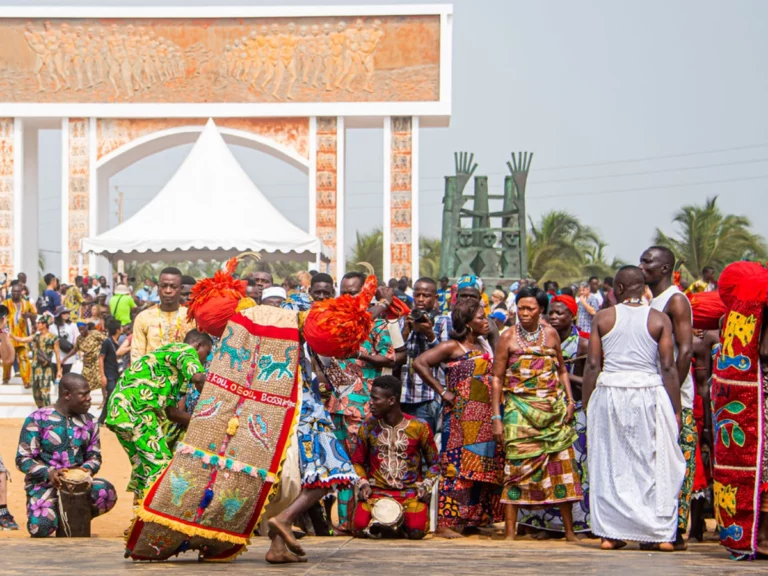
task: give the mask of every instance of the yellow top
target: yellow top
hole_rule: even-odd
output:
[[[159,307],[153,307],[142,312],[136,317],[133,327],[133,338],[131,344],[131,361],[134,361],[166,344],[183,342],[188,332],[196,327],[194,322],[187,322],[187,308],[182,306],[176,312],[162,312]]]
[[[35,306],[29,301],[22,299],[18,304],[9,298],[2,303],[9,309],[8,325],[13,336],[22,337],[28,336],[28,325],[27,320],[22,316],[25,314],[36,314]],[[22,346],[16,343],[15,346]]]

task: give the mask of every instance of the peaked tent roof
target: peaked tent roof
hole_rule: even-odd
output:
[[[284,259],[314,261],[319,253],[327,261],[328,255],[320,240],[291,223],[272,205],[241,167],[219,133],[214,121],[210,118],[189,154],[165,187],[143,208],[129,219],[105,233],[82,240],[82,251],[119,259],[143,261],[152,260],[170,260],[227,259],[245,251],[260,251],[263,261]]]

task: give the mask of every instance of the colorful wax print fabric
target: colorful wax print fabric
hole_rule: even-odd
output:
[[[54,535],[59,524],[58,492],[48,480],[49,469],[83,468],[93,476],[99,471],[101,464],[99,429],[94,417],[89,414],[66,417],[52,407],[45,407],[34,412],[25,420],[20,435],[15,465],[25,474],[25,489],[27,500],[27,529],[33,537],[45,537]],[[115,506],[116,494],[113,486],[104,479],[94,479],[91,490],[92,515],[97,516],[107,512]]]
[[[197,351],[189,344],[169,344],[135,361],[119,380],[108,402],[107,427],[114,432],[128,455],[132,466],[132,473],[127,489],[141,497],[155,479],[167,465],[172,456],[163,427],[166,420],[165,407],[176,406],[195,374],[203,371]]]
[[[460,529],[466,526],[481,526],[502,520],[502,509],[499,501],[503,476],[504,459],[501,447],[496,445],[492,435],[491,386],[493,363],[490,351],[470,350],[461,357],[445,364],[446,388],[455,395],[454,407],[444,406],[443,445],[441,457],[441,475],[439,497],[438,526]]]
[[[553,504],[582,499],[582,492],[575,455],[572,446],[578,436],[571,425],[565,422],[567,410],[564,390],[557,376],[557,359],[553,349],[539,346],[516,351],[510,354],[505,387],[505,403],[503,419],[506,439],[505,452],[506,459],[504,489],[501,501],[523,505],[534,505]]]

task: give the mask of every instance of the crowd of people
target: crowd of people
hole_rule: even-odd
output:
[[[511,541],[526,533],[537,539],[599,537],[604,550],[618,549],[635,540],[645,549],[669,551],[687,549],[686,531],[699,538],[705,529],[703,510],[713,477],[704,457],[713,445],[709,390],[712,350],[720,343],[716,333],[694,333],[691,303],[675,279],[675,257],[669,249],[656,246],[644,251],[637,266],[623,266],[614,277],[569,286],[521,280],[488,292],[480,277],[399,279],[380,285],[368,311],[374,319],[369,335],[351,358],[323,357],[302,340],[299,361],[303,391],[299,424],[301,491],[287,508],[269,518],[268,532],[273,541],[266,560],[276,563],[306,561],[291,527],[297,524],[318,535],[399,535],[419,540],[433,528],[438,537],[455,538],[478,532],[492,533],[494,523],[504,522],[503,537]],[[38,408],[23,425],[15,464],[26,474],[27,528],[32,536],[52,536],[57,526],[56,494],[62,470],[78,466],[94,477],[100,467],[99,423],[114,432],[133,466],[128,489],[138,504],[170,463],[191,419],[218,409],[199,399],[214,354],[231,354],[233,370],[240,356],[227,334],[213,339],[188,318],[186,303],[195,281],[168,267],[134,293],[124,284],[117,284],[113,295],[103,277],[86,290],[82,277],[65,290],[48,274],[46,290],[37,308],[24,298],[24,281],[12,283],[8,305],[10,335],[1,341],[3,365],[15,353],[18,373],[33,389]],[[367,276],[350,271],[336,284],[327,273],[303,273],[276,286],[268,271],[247,276],[245,294],[252,304],[305,312],[331,299],[361,294]],[[107,480],[93,479],[91,497],[94,515],[109,512],[116,499],[115,489]],[[375,524],[376,504],[382,500],[397,502],[402,510],[402,524],[392,531]],[[90,389],[103,388],[105,406],[99,421],[90,415]],[[714,272],[708,268],[688,293],[717,290]],[[758,551],[768,553],[768,524],[765,510],[759,522]],[[50,407],[49,388],[59,378],[59,400]],[[83,360],[81,375],[67,367],[76,354]],[[335,501],[338,522],[331,522],[329,502]],[[0,499],[0,519],[11,517]],[[130,355],[127,369],[119,360]]]

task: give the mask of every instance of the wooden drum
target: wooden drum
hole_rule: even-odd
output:
[[[81,469],[69,469],[64,472],[59,493],[58,515],[59,520],[56,537],[91,537],[90,527],[92,518],[90,493],[91,489],[91,476]]]

